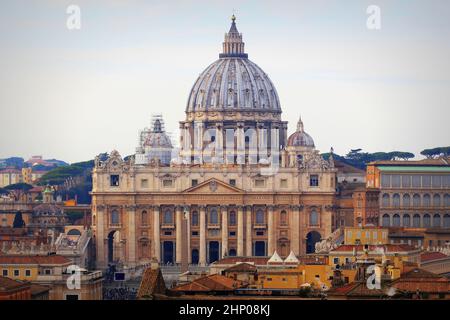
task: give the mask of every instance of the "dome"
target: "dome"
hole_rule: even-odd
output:
[[[248,59],[247,55],[244,51],[244,44],[242,41],[242,35],[237,30],[235,22],[235,17],[233,15],[231,28],[225,36],[225,41],[223,44],[223,53],[219,55],[220,58],[207,67],[200,75],[196,81],[190,93],[187,105],[186,112],[207,111],[253,111],[281,113],[281,109],[278,95],[274,86],[266,73],[257,65]]]
[[[162,121],[158,119],[155,119],[153,125],[153,130],[149,131],[143,142],[143,147],[156,148],[172,148],[172,144],[170,139],[168,135],[162,130]]]
[[[313,148],[315,147],[314,142],[311,136],[304,131],[303,123],[301,119],[299,119],[297,126],[297,131],[290,136],[289,136],[287,144],[288,146],[297,147],[309,147]]]
[[[33,216],[37,217],[40,216],[56,216],[63,215],[63,210],[58,206],[54,204],[48,203],[43,203],[33,208]]]

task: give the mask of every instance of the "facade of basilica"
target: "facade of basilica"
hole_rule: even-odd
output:
[[[284,258],[292,252],[297,256],[315,251],[315,243],[332,235],[335,210],[336,171],[332,155],[329,160],[324,160],[316,149],[312,138],[305,132],[302,120],[298,121],[295,131],[288,137],[288,123],[281,119],[281,106],[276,89],[264,71],[249,59],[233,15],[231,29],[225,35],[223,50],[218,59],[205,69],[193,85],[185,111],[186,117],[180,124],[179,149],[175,150],[164,128],[163,120],[159,117],[153,118],[152,127],[140,133],[136,154],[125,161],[116,150],[106,158],[96,158],[93,174],[92,208],[98,267],[105,267],[110,263],[120,262],[128,266],[135,266],[155,259],[162,263],[195,264],[206,265],[226,256],[268,256],[276,252]]]

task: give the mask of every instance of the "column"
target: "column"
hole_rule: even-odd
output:
[[[246,211],[246,256],[252,256],[252,206],[247,206]]]
[[[199,258],[199,264],[202,265],[206,265],[206,207],[201,205],[200,210],[200,237]]]
[[[269,256],[273,255],[276,246],[275,245],[274,225],[274,211],[273,213],[274,207],[272,206],[268,206],[268,213],[267,211],[268,217],[268,250],[267,252]]]
[[[180,265],[182,258],[182,226],[183,216],[182,207],[180,206],[176,206],[176,263]]]
[[[128,264],[133,267],[136,263],[136,227],[135,222],[136,210],[136,206],[132,205],[126,207],[127,211],[128,219],[127,238]]]
[[[238,237],[237,244],[237,255],[240,256],[244,256],[244,239],[243,241],[244,233],[244,223],[243,210],[243,206],[238,206],[238,222],[237,239]]]
[[[227,255],[228,255],[228,214],[226,205],[221,207],[222,223],[222,255],[221,253],[222,258]]]
[[[160,207],[158,206],[154,206],[153,208],[154,212],[153,217],[153,255],[155,259],[159,262],[161,262],[161,253],[160,232]]]
[[[187,229],[186,227],[187,231],[187,256],[188,264],[191,264],[192,262],[191,247],[191,214],[190,207],[188,206],[186,207],[186,211]]]
[[[292,205],[292,234],[291,245],[291,249],[294,253],[297,257],[300,253],[300,229],[299,231],[300,225],[300,218],[299,207],[298,205],[294,205],[293,207]]]
[[[105,243],[106,239],[104,229],[104,220],[105,222],[104,216],[106,213],[105,206],[101,205],[96,207],[97,210],[95,214],[97,220],[95,225],[96,235],[97,254],[98,264],[97,268],[102,268],[106,267],[105,250]]]

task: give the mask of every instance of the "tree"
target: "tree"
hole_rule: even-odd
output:
[[[416,157],[415,156],[414,154],[409,152],[394,151],[387,154],[391,155],[390,156],[392,161],[393,160],[399,159],[406,160]]]
[[[21,228],[25,227],[25,223],[22,217],[22,214],[19,210],[15,215],[13,223],[13,228]]]
[[[429,159],[435,158],[435,157],[443,155],[444,156],[449,156],[450,154],[450,147],[438,147],[430,149],[425,149],[420,152],[420,154],[425,156]]]
[[[33,186],[29,184],[25,183],[16,183],[18,184],[14,184],[6,186],[4,189],[9,190],[16,190],[24,192],[28,192],[29,190],[33,188]]]

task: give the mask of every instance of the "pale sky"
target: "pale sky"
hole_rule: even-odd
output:
[[[99,153],[117,149],[123,156],[133,154],[136,147],[139,130],[149,125],[151,114],[162,113],[168,130],[178,139],[178,121],[183,120],[189,91],[199,74],[218,57],[225,32],[229,30],[231,13],[235,10],[238,30],[243,34],[249,59],[256,63],[269,75],[279,93],[284,119],[289,121],[289,133],[294,132],[299,114],[318,149],[325,153],[333,146],[337,154],[346,154],[350,148],[361,148],[369,152],[401,150],[418,154],[424,148],[450,145],[450,1],[427,0],[263,1],[229,1],[69,0],[0,0],[0,157],[41,155],[71,162],[89,160]],[[72,3],[81,8],[81,30],[68,30],[66,26],[67,8]],[[366,27],[367,7],[372,4],[381,7],[381,30],[370,30]]]

